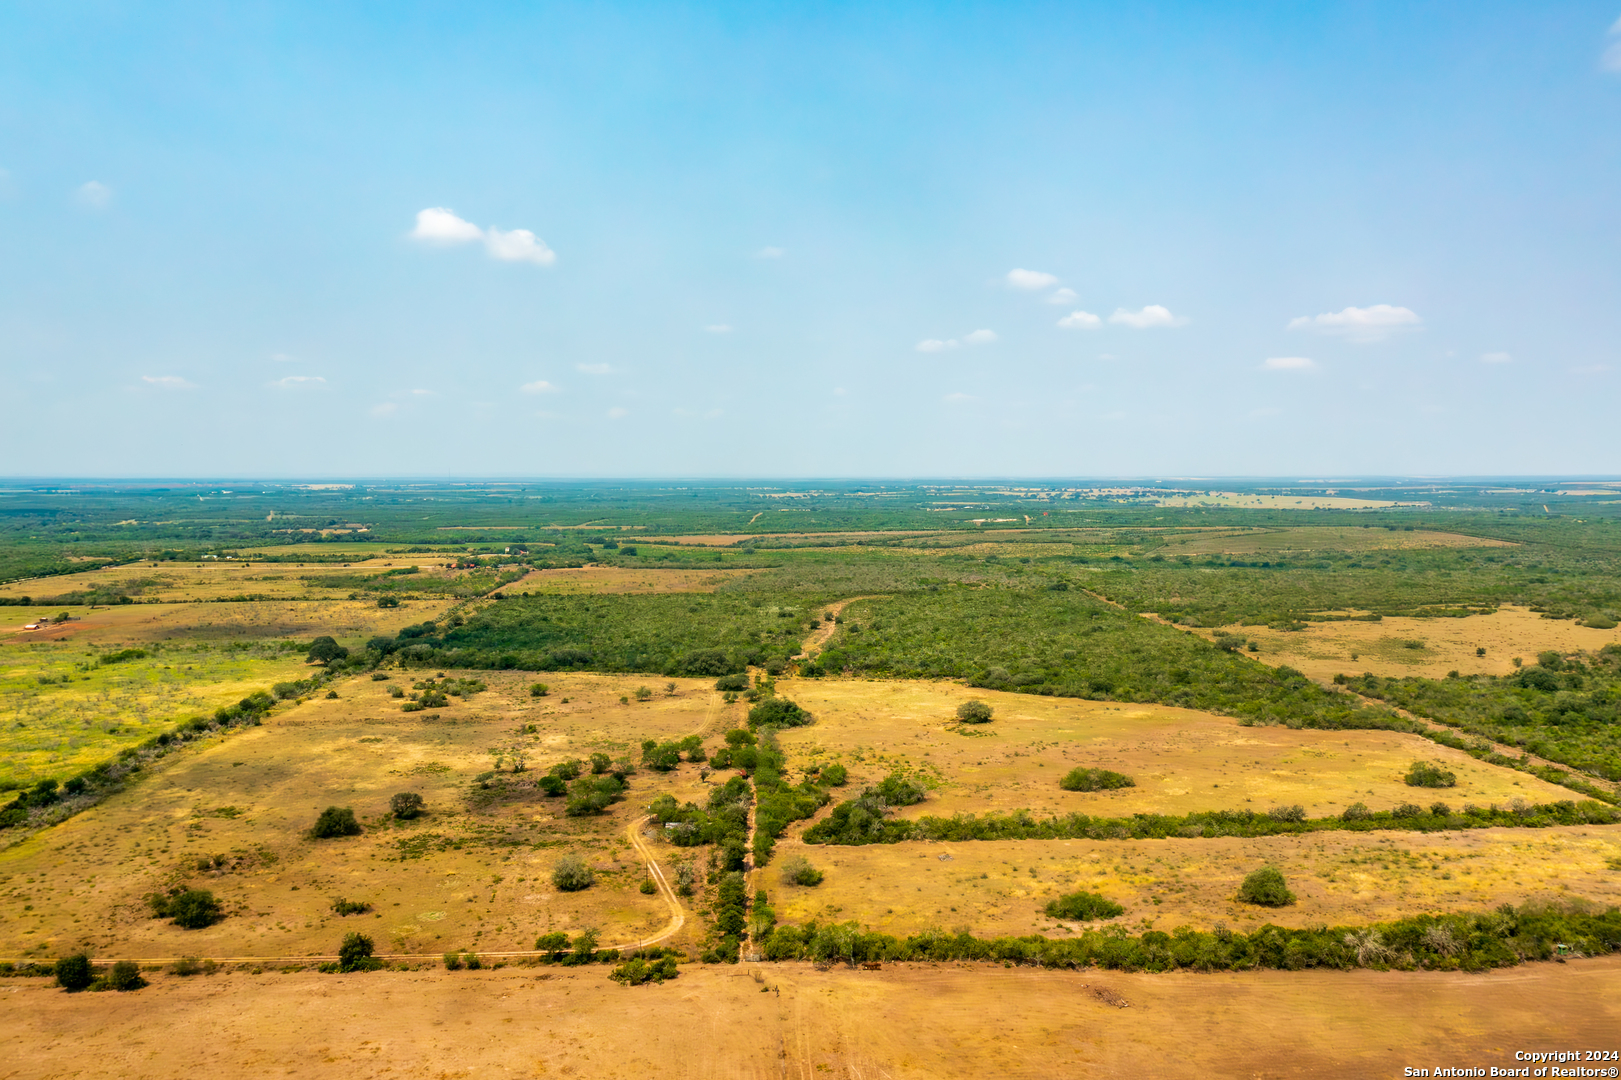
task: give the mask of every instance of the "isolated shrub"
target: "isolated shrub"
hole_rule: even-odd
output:
[[[643,878],[638,890],[645,895],[653,895],[658,891],[657,886],[651,877]]]
[[[1272,907],[1279,907],[1291,904],[1296,900],[1294,894],[1288,890],[1284,877],[1275,867],[1265,867],[1247,875],[1238,892],[1237,899],[1243,902]]]
[[[813,866],[806,858],[800,855],[794,855],[785,860],[781,867],[782,880],[787,884],[809,887],[818,885],[824,880],[824,874]]]
[[[963,723],[971,723],[976,724],[989,722],[993,715],[993,708],[985,702],[979,699],[971,699],[960,704],[956,710],[956,718]]]
[[[1122,906],[1099,895],[1083,891],[1064,895],[1048,903],[1044,910],[1050,918],[1077,921],[1112,919],[1124,913]]]
[[[391,812],[396,819],[405,820],[414,819],[422,814],[424,807],[424,800],[420,794],[413,792],[402,792],[391,797],[390,804]]]
[[[1435,762],[1414,761],[1405,777],[1405,782],[1408,786],[1432,788],[1452,787],[1456,785],[1456,774]]]
[[[579,855],[567,854],[562,857],[553,869],[552,878],[555,887],[562,891],[579,891],[589,887],[595,882],[594,873]]]
[[[372,905],[366,902],[352,901],[339,897],[332,903],[331,908],[334,913],[341,917],[369,913],[372,909]]]
[[[59,986],[71,992],[81,991],[89,987],[94,980],[93,970],[87,954],[80,953],[60,958],[54,966],[54,973]]]
[[[309,835],[314,839],[323,839],[359,835],[362,831],[352,808],[330,806],[322,812],[317,821],[312,827]]]
[[[131,960],[123,960],[114,964],[103,980],[107,989],[120,992],[134,991],[146,986],[147,982],[141,975],[139,965]]]
[[[538,682],[530,685],[529,690],[530,696],[538,698],[549,695],[549,686],[544,683]]]
[[[741,692],[749,689],[750,685],[748,675],[741,673],[721,676],[714,684],[714,689],[722,691]]]
[[[153,915],[168,916],[181,929],[203,929],[225,918],[224,906],[206,889],[187,889],[182,893],[169,898],[160,911],[156,902],[152,907]]]
[[[1065,790],[1087,792],[1117,789],[1135,786],[1135,781],[1129,776],[1106,769],[1077,767],[1065,774],[1060,781],[1060,787]]]
[[[372,962],[374,943],[371,938],[358,932],[350,932],[344,938],[338,952],[338,959],[340,970],[346,972],[365,969],[376,965]]]
[[[747,720],[749,727],[756,728],[768,726],[775,727],[795,727],[811,724],[813,719],[810,713],[789,699],[781,697],[771,697],[750,708]]]

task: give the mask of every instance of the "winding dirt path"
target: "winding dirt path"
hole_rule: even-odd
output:
[[[643,948],[668,939],[685,925],[686,915],[679,900],[641,834],[642,827],[651,819],[647,815],[630,824],[626,832],[628,840],[646,862],[648,873],[655,883],[671,914],[671,921],[660,933],[633,943],[607,947],[621,950]]]
[[[800,651],[793,659],[804,657],[813,649],[821,650],[838,630],[838,624],[833,620],[839,616],[848,605],[857,601],[876,598],[872,596],[857,596],[833,602],[821,608],[824,617],[823,624],[809,634],[804,640]]]

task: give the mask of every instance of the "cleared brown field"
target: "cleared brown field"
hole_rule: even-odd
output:
[[[1321,550],[1350,551],[1433,548],[1481,548],[1518,546],[1511,542],[1432,530],[1394,531],[1379,527],[1346,527],[1308,527],[1237,529],[1221,534],[1170,539],[1157,553],[1169,555],[1220,554],[1253,554]]]
[[[760,572],[753,570],[651,569],[598,566],[535,570],[500,590],[504,593],[540,592],[566,595],[588,593],[640,594],[686,592],[713,592],[728,581]]]
[[[561,799],[546,799],[528,783],[522,796],[483,805],[477,778],[496,766],[492,749],[524,748],[531,782],[554,762],[600,750],[636,759],[642,738],[673,738],[722,725],[726,709],[705,683],[685,679],[645,704],[619,704],[640,680],[551,675],[552,696],[536,700],[526,692],[533,675],[481,673],[490,689],[444,709],[405,714],[386,689],[414,678],[396,671],[390,681],[354,680],[338,686],[338,700],[315,699],[275,714],[262,727],[243,729],[173,754],[122,794],[0,853],[0,955],[56,955],[80,947],[104,955],[302,955],[332,952],[345,930],[361,927],[389,950],[439,952],[448,949],[509,950],[530,948],[538,933],[598,926],[605,944],[638,939],[669,921],[662,899],[638,892],[645,870],[623,834],[658,792],[703,802],[707,792],[693,764],[667,774],[638,772],[626,800],[599,817],[565,819]],[[182,882],[215,891],[231,916],[207,930],[187,931],[148,917],[143,896]],[[302,835],[327,805],[351,806],[369,829],[360,837],[311,842]],[[569,850],[583,854],[598,870],[598,884],[580,893],[560,893],[551,886],[550,869]],[[389,797],[402,790],[422,793],[430,812],[413,823],[385,821]],[[376,914],[338,919],[329,909],[336,896],[376,904]],[[225,853],[234,870],[197,871],[198,858]],[[683,851],[660,856],[664,866],[705,853]]]
[[[1082,889],[1104,895],[1127,909],[1118,921],[1134,932],[1145,927],[1168,931],[1183,924],[1207,931],[1221,924],[1246,933],[1266,923],[1292,927],[1359,925],[1422,913],[1488,910],[1502,904],[1579,898],[1607,906],[1621,902],[1621,874],[1606,863],[1621,855],[1621,835],[1611,828],[1576,827],[1534,830],[1496,829],[1447,834],[1329,832],[1304,836],[1148,840],[977,841],[836,847],[783,842],[779,857],[802,853],[827,875],[817,888],[786,887],[769,867],[757,872],[758,886],[768,888],[784,923],[852,920],[899,936],[933,928],[990,936],[1069,932],[1042,912],[1047,902]],[[1233,897],[1246,874],[1267,865],[1278,867],[1299,900],[1279,910],[1238,903]]]
[[[1551,620],[1523,608],[1504,606],[1494,613],[1456,618],[1423,618],[1387,617],[1378,622],[1312,622],[1301,631],[1275,631],[1263,626],[1236,626],[1223,628],[1260,644],[1260,654],[1246,654],[1273,665],[1287,664],[1320,681],[1339,673],[1358,674],[1368,671],[1384,676],[1444,677],[1452,669],[1464,675],[1481,674],[1504,675],[1514,671],[1513,657],[1533,664],[1539,650],[1593,651],[1621,640],[1621,629],[1601,630],[1578,625],[1572,620]],[[1194,631],[1211,638],[1213,630]],[[1475,655],[1479,647],[1487,649],[1484,656]]]
[[[326,584],[323,579],[361,575],[372,576],[411,565],[423,568],[423,587],[436,580],[452,581],[464,574],[434,569],[443,566],[446,556],[425,554],[380,556],[344,564],[320,564],[254,563],[250,552],[240,560],[208,560],[198,563],[141,563],[97,569],[78,574],[29,579],[0,586],[0,596],[29,596],[47,608],[44,598],[94,590],[121,591],[144,600],[181,602],[251,594],[280,599],[325,595],[337,590],[346,593],[353,587],[347,583]]]
[[[1276,805],[1302,804],[1313,818],[1335,814],[1357,801],[1375,810],[1441,798],[1460,809],[1466,803],[1552,802],[1572,797],[1569,791],[1522,773],[1493,766],[1415,736],[1383,731],[1332,732],[1240,725],[1233,719],[1190,710],[994,692],[945,683],[830,679],[783,682],[778,689],[813,712],[815,725],[782,733],[791,768],[838,759],[851,771],[850,794],[897,768],[919,771],[934,786],[927,801],[899,812],[906,817],[1019,810],[1111,816],[1232,809],[1267,810]],[[1077,765],[1109,768],[1134,777],[1137,787],[1092,793],[1062,791],[1059,777]],[[1458,775],[1458,786],[1439,793],[1407,787],[1403,778],[1413,759],[1441,760]],[[954,730],[950,726],[957,705],[970,698],[985,700],[997,714],[991,724]]]
[[[272,638],[309,639],[325,633],[349,646],[361,644],[372,635],[395,633],[405,625],[438,617],[456,603],[448,599],[406,601],[395,609],[379,609],[373,601],[330,599],[314,601],[211,602],[163,604],[144,603],[105,608],[72,608],[73,620],[36,631],[24,631],[21,621],[0,625],[0,645],[24,645],[49,642],[131,646],[154,642],[189,641],[227,641]]]
[[[132,994],[64,994],[35,979],[8,983],[9,1075],[21,1078],[104,1076],[164,1080],[198,1061],[213,1075],[309,1078],[397,1075],[412,1076],[850,1078],[1114,1077],[1397,1078],[1408,1067],[1516,1067],[1515,1051],[1612,1047],[1621,1019],[1621,957],[1471,975],[1361,971],[1175,975],[1043,971],[974,965],[888,965],[876,972],[768,964],[756,984],[748,970],[687,965],[675,983],[625,990],[594,969],[349,974],[235,974],[185,978],[154,974],[152,987]]]

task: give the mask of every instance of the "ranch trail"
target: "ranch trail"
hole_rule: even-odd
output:
[[[805,638],[800,651],[795,658],[807,656],[812,649],[821,650],[837,631],[838,625],[835,620],[849,604],[862,600],[876,598],[871,596],[856,596],[834,602],[821,608],[823,615],[823,623]]]
[[[642,829],[651,817],[645,816],[630,824],[626,832],[627,839],[646,862],[649,875],[655,883],[671,914],[671,922],[658,934],[627,945],[611,946],[607,948],[630,949],[644,948],[669,938],[684,926],[686,917],[679,900],[642,836]]]

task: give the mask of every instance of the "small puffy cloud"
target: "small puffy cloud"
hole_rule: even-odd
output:
[[[917,343],[914,350],[924,353],[936,353],[959,347],[959,342],[955,340],[925,339]]]
[[[1287,324],[1290,330],[1307,330],[1347,337],[1359,341],[1376,341],[1392,333],[1418,326],[1423,321],[1416,313],[1405,307],[1377,304],[1366,308],[1348,307],[1342,311],[1295,318]]]
[[[437,207],[420,210],[416,216],[416,226],[409,235],[414,240],[439,243],[457,243],[483,240],[483,230],[478,226],[461,218],[448,208]]]
[[[1160,327],[1175,327],[1183,325],[1188,321],[1185,317],[1175,316],[1166,308],[1160,305],[1149,305],[1136,312],[1130,312],[1124,309],[1118,309],[1108,318],[1110,323],[1127,326],[1137,329],[1144,329]]]
[[[1506,364],[1512,362],[1512,355],[1506,352],[1490,352],[1481,355],[1480,360],[1482,363],[1493,364]]]
[[[296,362],[296,358],[288,354],[282,353],[272,353],[269,358],[272,362],[281,363],[287,363]]]
[[[787,254],[784,248],[772,246],[762,247],[754,256],[760,259],[778,259],[782,258]]]
[[[369,411],[370,415],[379,418],[385,418],[392,415],[397,411],[398,407],[395,403],[389,402],[385,402],[373,406]]]
[[[972,396],[962,392],[952,392],[944,396],[943,400],[947,402],[958,403],[972,400]]]
[[[1058,284],[1059,278],[1049,273],[1019,268],[1015,268],[1007,273],[1005,281],[1010,288],[1026,291],[1037,291],[1053,287]]]
[[[963,346],[973,346],[993,343],[998,340],[998,335],[991,329],[979,329],[966,334],[960,339],[925,339],[917,343],[914,350],[925,353],[937,353],[956,349]]]
[[[978,329],[964,336],[962,340],[964,345],[976,345],[993,343],[998,340],[998,335],[991,329]]]
[[[173,389],[177,390],[194,389],[196,385],[181,377],[172,375],[163,375],[161,376],[142,376],[142,381],[151,386],[163,389]]]
[[[1065,287],[1060,287],[1046,298],[1047,303],[1061,306],[1071,304],[1078,298],[1078,294],[1072,289]]]
[[[554,393],[559,392],[559,388],[546,380],[537,380],[522,385],[519,389],[521,393],[531,394]]]
[[[1101,318],[1094,314],[1081,310],[1076,310],[1058,320],[1057,324],[1060,328],[1089,330],[1099,328],[1102,324]]]
[[[612,369],[608,363],[576,363],[575,368],[582,373],[593,375],[603,375],[610,374]]]
[[[546,244],[531,231],[526,229],[504,231],[491,227],[484,236],[487,251],[494,258],[504,261],[528,262],[541,266],[550,266],[556,261],[556,255]]]
[[[1317,366],[1314,360],[1306,357],[1289,356],[1268,358],[1260,365],[1264,370],[1275,371],[1300,371],[1313,369]]]
[[[416,225],[409,234],[410,238],[422,242],[441,245],[482,241],[490,257],[501,261],[526,262],[541,266],[551,266],[556,260],[556,254],[536,234],[527,229],[502,230],[492,227],[486,230],[442,206],[420,210],[416,216]]]
[[[324,377],[316,376],[293,375],[284,377],[269,384],[269,385],[286,389],[309,388],[315,388],[325,385],[326,381]]]
[[[733,327],[727,324],[713,324],[704,327],[705,332],[712,334],[722,335],[732,333]]]
[[[93,180],[80,185],[75,192],[75,198],[82,205],[88,208],[97,210],[104,209],[110,202],[112,195],[110,187],[98,181]]]
[[[621,419],[630,414],[629,411],[622,407],[616,406],[608,409],[606,414],[609,419]]]

